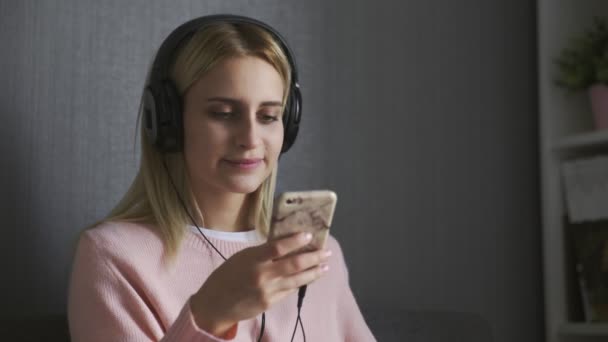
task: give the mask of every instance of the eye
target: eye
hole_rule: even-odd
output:
[[[266,114],[262,114],[261,117],[262,121],[266,123],[271,123],[279,120],[278,115]]]
[[[227,119],[231,118],[234,114],[233,112],[226,112],[212,111],[211,113],[213,117],[215,117],[221,119]]]

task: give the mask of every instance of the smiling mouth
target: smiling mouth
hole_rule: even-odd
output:
[[[236,164],[254,164],[258,163],[263,160],[260,158],[257,158],[253,159],[240,159],[234,160],[226,159],[228,162]]]
[[[228,164],[229,165],[234,167],[238,169],[247,170],[255,169],[256,168],[262,163],[262,159],[255,159],[231,160],[225,159],[225,160]]]

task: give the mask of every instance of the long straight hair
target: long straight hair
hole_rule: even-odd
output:
[[[138,172],[131,185],[123,197],[106,218],[88,227],[93,227],[103,222],[114,221],[136,222],[149,224],[159,231],[166,249],[166,254],[170,260],[174,258],[185,235],[187,226],[193,223],[185,211],[171,182],[173,181],[188,212],[194,216],[204,219],[190,186],[183,152],[164,154],[152,146],[145,133],[142,122],[142,106],[140,105],[137,122],[141,127],[141,158]],[[255,25],[244,23],[222,23],[208,24],[198,31],[176,51],[170,74],[182,98],[190,86],[216,65],[227,58],[251,56],[260,58],[272,65],[280,75],[284,82],[283,106],[284,110],[291,82],[291,71],[289,62],[283,50],[266,30]],[[272,212],[277,173],[276,165],[269,175],[255,192],[248,195],[254,197],[254,204],[248,217],[258,231],[264,236],[268,235]],[[164,162],[171,176],[171,181],[163,164]],[[148,69],[148,81],[150,76]]]

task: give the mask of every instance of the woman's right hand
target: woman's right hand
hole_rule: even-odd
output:
[[[275,303],[297,290],[303,285],[309,284],[322,276],[327,269],[323,263],[327,261],[327,250],[321,250],[296,254],[284,257],[288,254],[308,244],[311,240],[305,238],[305,233],[298,233],[293,235],[239,251],[225,261],[222,265],[212,272],[200,289],[191,299],[191,308],[197,325],[202,329],[216,336],[221,336],[235,324],[242,320],[250,319],[265,311]]]

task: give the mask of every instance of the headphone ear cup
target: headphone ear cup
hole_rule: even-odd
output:
[[[298,133],[302,107],[302,98],[298,83],[292,85],[285,108],[283,124],[284,124],[284,140],[281,153],[287,152],[291,147],[295,141]]]
[[[182,151],[183,145],[183,124],[182,101],[177,89],[172,81],[167,80],[162,83],[163,89],[163,100],[164,110],[166,114],[166,123],[162,126],[165,131],[163,144],[165,152],[178,152]]]
[[[144,91],[143,104],[143,115],[142,122],[144,129],[146,135],[150,143],[154,146],[158,147],[159,142],[159,135],[158,124],[159,120],[158,115],[156,99],[158,98],[157,91],[154,86],[151,84],[146,87]]]
[[[144,127],[149,140],[160,152],[176,152],[181,151],[183,142],[182,106],[180,98],[175,87],[171,81],[162,81],[164,82],[151,84],[145,89],[144,100]]]

